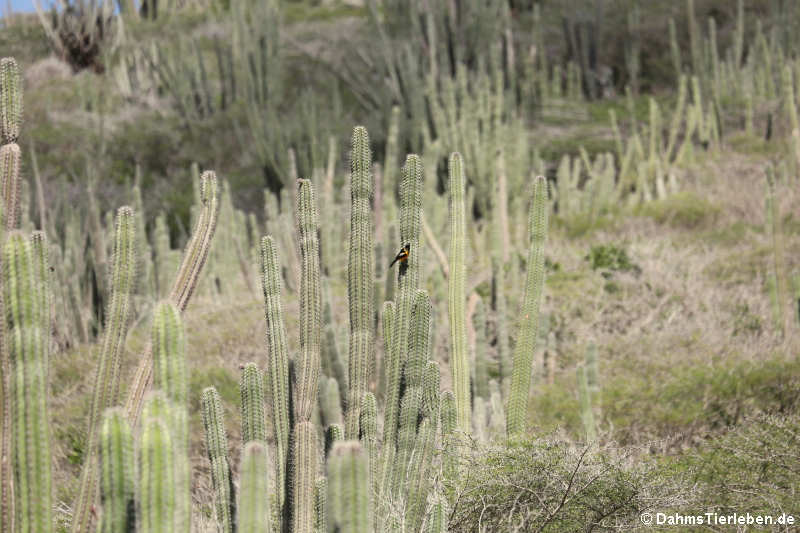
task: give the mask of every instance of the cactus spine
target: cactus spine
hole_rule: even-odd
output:
[[[369,463],[367,455],[357,441],[346,441],[335,444],[328,461],[328,533],[372,533],[373,525],[369,478]]]
[[[121,409],[116,408],[105,412],[100,437],[101,478],[100,489],[102,512],[101,524],[99,529],[101,533],[133,533],[135,529],[133,440],[132,432]]]
[[[348,293],[350,328],[349,359],[349,390],[347,403],[345,437],[350,440],[357,439],[359,434],[359,420],[360,400],[366,391],[374,356],[373,336],[374,304],[373,228],[374,224],[371,204],[374,192],[374,183],[371,171],[371,155],[367,130],[362,127],[355,127],[352,137],[351,168],[351,219],[348,276]]]
[[[538,334],[539,318],[539,310],[544,284],[544,243],[547,231],[547,183],[545,177],[539,176],[535,180],[532,206],[529,219],[530,243],[527,265],[525,288],[516,344],[513,359],[512,379],[507,416],[507,431],[509,436],[522,434],[525,430],[531,375],[531,367]]]
[[[224,424],[222,404],[218,393],[212,386],[203,390],[201,401],[202,416],[205,433],[207,451],[211,467],[212,482],[214,490],[214,500],[218,525],[222,533],[233,533],[235,529],[235,505],[233,497],[233,487],[228,452],[228,444]]]
[[[30,242],[17,233],[11,233],[3,247],[2,260],[5,342],[10,364],[10,389],[13,430],[12,457],[16,519],[16,531],[23,533],[52,532],[52,485],[47,382],[46,383],[49,336],[41,327],[42,308],[38,291],[41,287],[34,264],[35,260]]]
[[[134,288],[135,266],[135,224],[133,210],[129,207],[121,207],[117,213],[110,291],[111,295],[102,347],[97,367],[89,423],[87,452],[82,475],[80,492],[75,507],[72,529],[74,533],[81,533],[90,529],[92,521],[91,507],[95,500],[97,487],[97,436],[101,416],[105,409],[116,405],[117,401],[122,350],[127,332],[131,308],[131,294]]]
[[[268,354],[267,375],[272,413],[276,458],[275,485],[279,500],[279,507],[283,508],[286,480],[286,467],[289,442],[290,415],[289,410],[289,355],[286,331],[283,319],[281,300],[281,272],[274,240],[270,235],[261,239],[262,279],[266,325],[266,341]]]
[[[465,281],[466,276],[465,263],[466,232],[464,199],[465,189],[465,182],[461,154],[452,153],[449,160],[450,225],[449,280],[449,301],[448,305],[452,352],[453,391],[456,403],[458,428],[465,432],[469,432],[471,423],[470,406],[470,380],[469,363],[466,342],[466,319],[465,300],[466,296]]]
[[[264,443],[252,440],[245,445],[242,456],[240,470],[240,482],[238,510],[239,514],[238,533],[271,533],[270,513],[264,509],[265,495],[270,493],[267,449]]]

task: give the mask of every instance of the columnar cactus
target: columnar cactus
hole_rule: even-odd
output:
[[[20,211],[20,198],[21,180],[20,176],[21,154],[19,146],[14,143],[0,145],[0,192],[2,203],[2,222],[3,228],[7,231],[18,226]]]
[[[371,171],[371,154],[368,135],[366,129],[359,126],[354,129],[352,137],[351,168],[351,216],[348,273],[348,293],[350,328],[349,359],[349,387],[347,405],[345,435],[348,440],[358,439],[360,400],[366,391],[370,372],[373,365],[374,353],[373,338],[374,306],[373,228],[374,224],[371,204],[374,192],[374,183]]]
[[[442,464],[444,481],[452,483],[456,479],[458,466],[457,457],[456,438],[455,433],[457,426],[457,414],[454,396],[451,391],[444,391],[441,397],[441,410],[440,414],[441,422],[441,430],[443,449],[443,455]]]
[[[73,518],[73,532],[82,533],[91,529],[92,519],[91,507],[95,500],[97,488],[97,436],[102,413],[108,408],[117,404],[122,351],[127,333],[131,311],[131,295],[134,285],[136,256],[135,251],[135,226],[133,210],[129,207],[121,207],[117,213],[114,249],[110,286],[111,298],[106,315],[107,319],[100,355],[98,359],[90,414],[86,457],[82,473],[81,486]]]
[[[131,533],[135,532],[134,481],[133,435],[121,409],[116,408],[105,412],[100,437],[100,457],[101,461],[100,474],[100,498],[102,509],[102,516],[99,532],[104,533]]]
[[[315,486],[315,526],[314,533],[327,533],[327,492],[328,490],[326,477],[318,477]]]
[[[393,367],[392,360],[392,334],[394,326],[395,314],[395,304],[391,301],[385,301],[382,306],[380,319],[383,344],[383,355],[380,368],[378,389],[379,397],[383,399],[382,391],[386,390],[389,377],[387,374],[388,370]]]
[[[265,443],[256,441],[250,441],[244,447],[241,460],[240,475],[239,501],[238,506],[239,517],[238,533],[271,533],[270,513],[264,509],[265,495],[270,493],[268,452]]]
[[[334,424],[342,424],[343,420],[339,387],[337,380],[333,378],[326,378],[323,376],[320,382],[320,408],[323,422],[323,426],[328,426]]]
[[[296,424],[293,439],[294,451],[292,461],[292,504],[293,508],[292,521],[292,533],[313,533],[315,512],[314,489],[316,480],[318,447],[317,442],[317,431],[313,423],[309,421],[301,421]]]
[[[357,441],[346,441],[335,444],[327,463],[328,491],[328,533],[371,533],[373,529],[372,509],[370,496],[369,463],[367,455]]]
[[[425,417],[419,427],[413,453],[413,459],[409,464],[407,471],[406,509],[406,525],[409,531],[419,531],[426,513],[428,493],[431,485],[430,469],[435,451],[437,419]]]
[[[298,180],[297,203],[297,222],[302,260],[300,292],[300,353],[298,359],[298,374],[295,410],[297,421],[309,421],[317,400],[317,392],[320,367],[321,297],[317,212],[312,184],[307,180]]]
[[[173,462],[174,452],[174,444],[167,426],[168,420],[161,416],[144,416],[141,442],[139,448],[139,486],[137,531],[144,533],[172,533],[176,531],[176,489],[174,476],[175,470]]]
[[[3,299],[5,307],[4,328],[6,349],[9,357],[11,404],[13,427],[12,466],[14,478],[16,519],[16,531],[27,533],[52,532],[52,485],[47,382],[47,370],[49,334],[41,328],[42,303],[37,293],[40,284],[35,267],[32,246],[21,234],[11,233],[3,246],[2,261],[3,266],[2,275]]]
[[[512,380],[507,415],[507,430],[509,435],[519,435],[525,431],[533,356],[538,336],[539,310],[544,284],[544,243],[547,231],[547,180],[540,175],[535,181],[533,199],[529,220],[530,246],[528,255],[526,280],[516,345],[514,350]]]
[[[360,439],[362,446],[366,452],[369,459],[370,482],[372,487],[372,494],[377,494],[378,470],[377,415],[377,403],[374,395],[370,392],[366,392],[362,398],[361,402],[360,417]]]
[[[576,368],[580,402],[581,416],[587,441],[591,443],[596,440],[596,429],[592,407],[591,393],[588,382],[587,374],[588,374],[586,366],[582,365]]]
[[[218,393],[212,386],[203,390],[201,401],[201,408],[206,440],[206,447],[210,462],[217,522],[222,533],[233,533],[235,529],[236,511],[235,507],[233,485],[228,454],[228,444],[225,430],[222,404]]]
[[[453,390],[456,403],[458,427],[465,432],[469,432],[471,419],[470,410],[470,382],[469,359],[466,342],[466,312],[465,308],[466,290],[465,286],[466,278],[465,259],[466,237],[465,208],[464,202],[465,182],[461,154],[452,153],[449,160],[450,227],[449,278],[449,298],[448,307],[452,350],[451,363],[453,378]]]
[[[328,426],[325,432],[325,446],[324,450],[326,455],[329,453],[335,443],[335,442],[344,440],[344,432],[343,428],[341,424],[332,424]]]
[[[266,442],[267,436],[264,406],[264,380],[261,372],[255,363],[247,363],[243,369],[240,384],[240,388],[242,408],[242,442],[246,444],[254,441]]]
[[[425,533],[447,533],[447,519],[449,510],[448,509],[447,500],[439,494],[437,493],[430,506],[426,519]]]
[[[387,390],[384,419],[384,447],[391,449],[397,437],[400,403],[401,379],[407,346],[414,296],[419,283],[419,261],[420,255],[419,242],[421,226],[423,169],[419,156],[413,154],[408,156],[402,172],[403,178],[401,183],[400,234],[402,245],[410,244],[409,257],[404,267],[398,269],[398,289],[396,294],[395,313],[393,324],[391,351],[388,358],[386,368]]]
[[[23,107],[23,96],[21,79],[18,66],[14,58],[7,57],[0,59],[0,144],[7,144],[16,143],[19,136],[22,119]]]
[[[423,376],[423,403],[422,412],[423,416],[429,417],[433,420],[438,420],[440,407],[440,369],[437,361],[428,361]]]
[[[151,341],[153,349],[154,384],[157,389],[163,392],[169,403],[168,412],[169,421],[167,427],[170,431],[174,450],[175,484],[176,488],[175,501],[175,521],[176,531],[189,532],[191,523],[190,466],[188,460],[189,432],[188,427],[185,346],[185,338],[183,326],[178,309],[170,302],[166,301],[158,304],[154,313]]]
[[[275,460],[276,468],[275,481],[280,507],[284,505],[284,492],[289,442],[290,414],[289,409],[289,354],[286,331],[283,319],[281,300],[281,273],[274,240],[270,235],[261,240],[262,280],[266,324],[267,364],[267,378],[271,404],[276,456]]]

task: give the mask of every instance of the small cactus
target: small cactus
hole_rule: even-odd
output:
[[[242,408],[242,442],[246,444],[254,441],[266,442],[267,437],[264,407],[264,382],[261,372],[255,363],[247,363],[243,369],[240,384],[240,388]]]
[[[175,471],[173,463],[174,449],[167,422],[162,416],[145,416],[143,420],[143,428],[139,453],[139,495],[138,499],[139,511],[139,518],[137,522],[137,531],[144,533],[171,533],[176,531],[175,524],[175,501],[176,491],[174,475]]]
[[[19,137],[23,110],[23,99],[22,84],[18,64],[14,58],[8,57],[0,59],[0,144],[6,144],[15,143]]]
[[[243,449],[240,468],[240,483],[238,508],[239,516],[238,533],[271,533],[270,513],[266,510],[264,504],[266,495],[270,493],[268,452],[265,443],[256,441],[249,441]]]
[[[116,408],[105,412],[100,437],[100,457],[101,461],[100,476],[100,491],[102,510],[102,518],[99,530],[102,533],[131,533],[135,532],[134,480],[133,435],[121,409]]]
[[[371,506],[368,458],[358,441],[345,441],[336,444],[331,452],[327,465],[328,489],[328,533],[371,533],[373,529],[372,507]]]
[[[233,486],[230,465],[228,455],[228,443],[224,425],[223,410],[219,395],[214,387],[209,387],[203,390],[201,401],[201,408],[206,440],[206,446],[211,468],[212,482],[214,490],[214,500],[217,520],[221,533],[234,533],[235,529],[235,507]]]

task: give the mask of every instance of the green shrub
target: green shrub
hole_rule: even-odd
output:
[[[547,437],[509,443],[508,447],[498,446],[465,450],[463,458],[462,479],[456,490],[449,529],[453,533],[478,531],[478,523],[481,531],[531,531],[568,532],[636,527],[640,513],[649,509],[668,510],[676,500],[686,497],[690,490],[680,475],[662,468],[652,461],[638,457],[632,462],[632,451],[576,447],[572,444]]]
[[[663,199],[643,204],[635,210],[636,215],[653,218],[657,223],[684,229],[695,229],[713,220],[720,211],[719,207],[714,205],[706,199],[690,191],[684,191]]]

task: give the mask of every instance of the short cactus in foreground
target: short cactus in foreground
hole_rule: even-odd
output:
[[[44,312],[41,299],[37,297],[37,279],[31,242],[18,233],[11,233],[2,248],[2,275],[3,301],[5,308],[4,331],[7,336],[4,341],[10,362],[11,416],[13,433],[12,462],[16,516],[16,531],[23,533],[47,533],[53,531],[52,508],[52,474],[48,404],[47,370],[49,334],[42,330],[40,318]]]
[[[265,443],[255,441],[246,443],[241,457],[240,472],[239,503],[238,505],[239,519],[238,533],[271,533],[270,514],[265,505],[266,499],[265,495],[270,494],[269,479],[269,468],[268,453]]]
[[[361,445],[356,441],[344,441],[336,444],[330,454],[327,465],[328,491],[327,503],[328,507],[328,533],[371,533],[373,525],[369,477],[369,460]]]
[[[227,436],[225,430],[222,404],[218,393],[212,386],[203,391],[201,401],[202,418],[205,432],[207,452],[211,466],[211,472],[217,521],[222,533],[233,533],[235,529],[235,508],[233,486],[228,451]]]
[[[134,479],[133,434],[120,408],[105,411],[100,437],[100,491],[102,515],[99,531],[103,533],[131,533],[135,531]]]
[[[172,533],[176,531],[175,522],[175,498],[176,494],[173,441],[167,426],[168,420],[162,417],[148,416],[143,418],[143,427],[141,441],[139,448],[139,491],[138,504],[139,508],[137,530],[143,533]]]
[[[544,285],[544,243],[547,231],[547,180],[540,176],[535,179],[533,198],[529,221],[530,243],[527,265],[527,271],[521,313],[518,324],[517,344],[514,349],[512,379],[510,394],[507,411],[507,431],[510,436],[524,434],[526,420],[531,378],[531,370],[538,332],[539,322],[539,311]]]

